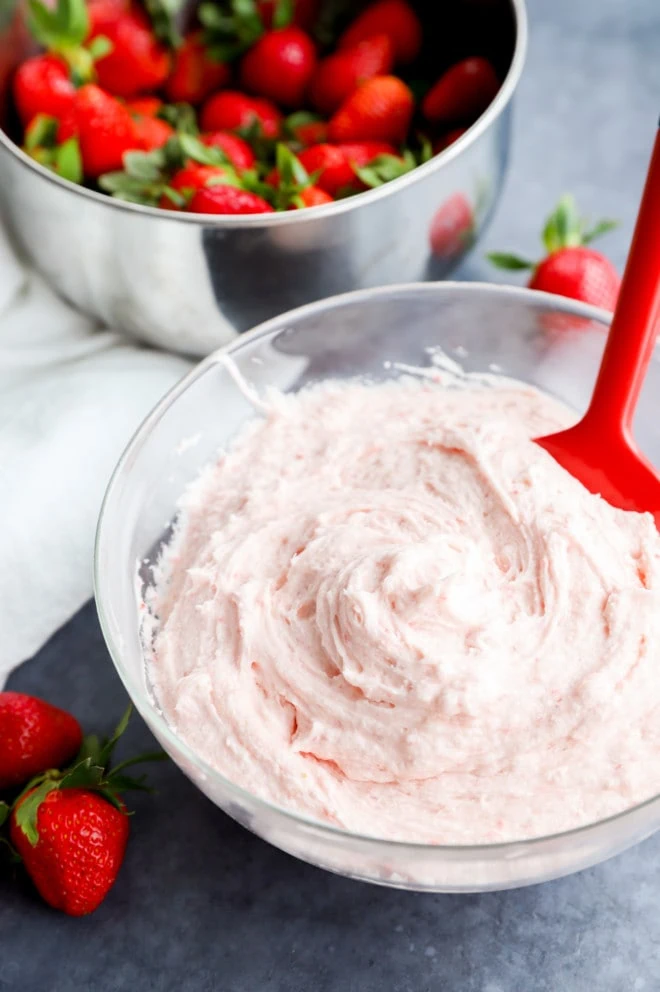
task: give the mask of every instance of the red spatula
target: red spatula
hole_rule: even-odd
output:
[[[618,301],[589,408],[580,422],[572,428],[535,440],[592,493],[599,494],[612,505],[626,510],[647,511],[654,515],[656,525],[660,530],[660,478],[654,467],[638,450],[632,436],[632,424],[636,406],[658,333],[657,321],[660,314],[660,132],[655,143]],[[658,401],[658,416],[660,421],[660,395]]]

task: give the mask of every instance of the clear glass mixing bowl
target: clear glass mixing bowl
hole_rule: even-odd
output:
[[[351,877],[403,888],[447,892],[479,891],[523,885],[567,874],[598,862],[645,838],[660,826],[660,795],[611,818],[561,834],[507,843],[475,846],[434,846],[387,841],[374,836],[360,836],[271,805],[230,782],[185,745],[170,728],[149,694],[139,633],[141,584],[151,581],[150,563],[167,533],[183,488],[254,411],[223,363],[222,354],[230,354],[243,377],[259,391],[270,385],[289,392],[319,379],[364,375],[380,380],[399,375],[403,366],[429,366],[432,350],[439,348],[469,371],[501,371],[557,396],[580,412],[586,405],[602,351],[608,314],[577,303],[526,290],[488,285],[443,283],[391,287],[348,294],[310,305],[267,322],[201,363],[163,399],[140,428],[124,454],[109,485],[99,521],[95,569],[96,599],[104,635],[118,672],[136,706],[158,740],[187,776],[215,803],[250,830],[280,848],[311,863]],[[637,439],[650,458],[660,464],[660,420],[657,416],[657,397],[660,393],[660,362],[655,358],[644,390],[637,420]]]

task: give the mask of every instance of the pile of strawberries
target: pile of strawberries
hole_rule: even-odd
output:
[[[121,795],[127,789],[146,789],[143,779],[127,775],[127,769],[140,761],[164,759],[162,751],[128,759],[109,769],[114,747],[127,726],[131,710],[127,710],[111,738],[101,742],[94,734],[84,738],[79,724],[71,714],[37,698],[16,692],[0,692],[0,857],[12,863],[21,861],[44,901],[72,916],[84,916],[97,908],[114,883],[123,860],[129,834],[129,816]]]
[[[174,210],[219,214],[262,213],[323,205],[394,179],[448,147],[487,108],[500,86],[494,67],[478,54],[446,68],[438,80],[418,83],[414,68],[422,47],[422,25],[407,0],[376,0],[348,23],[343,9],[354,5],[320,0],[205,0],[198,6],[196,23],[184,36],[178,31],[175,0],[71,0],[58,0],[56,8],[30,0],[29,28],[45,51],[24,61],[16,70],[13,86],[15,104],[24,130],[23,147],[28,154],[66,179],[98,188],[124,200]]]

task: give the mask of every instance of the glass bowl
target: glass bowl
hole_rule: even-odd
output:
[[[389,287],[352,293],[312,304],[265,323],[199,364],[156,407],[131,441],[109,484],[98,526],[95,569],[96,600],[103,632],[116,668],[139,712],[172,759],[209,798],[240,823],[274,845],[310,863],[347,876],[401,888],[446,892],[465,892],[514,887],[557,877],[599,862],[648,836],[660,826],[660,796],[604,820],[556,835],[497,844],[448,847],[396,842],[351,833],[267,803],[223,777],[174,734],[156,705],[148,688],[139,630],[143,585],[151,581],[151,564],[167,534],[182,490],[254,412],[222,359],[229,353],[244,378],[259,392],[270,385],[289,392],[320,379],[365,376],[379,380],[398,376],[406,366],[427,366],[438,347],[469,371],[501,372],[541,388],[581,412],[586,405],[602,351],[609,315],[587,306],[527,290],[491,285],[444,283]],[[653,413],[654,399],[660,392],[660,363],[655,357],[640,402],[636,435],[650,459],[660,460],[660,421]]]

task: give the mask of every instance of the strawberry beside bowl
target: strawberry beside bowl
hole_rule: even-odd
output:
[[[524,63],[527,30],[524,0],[458,0],[442,12],[429,0],[419,0],[414,5],[424,28],[420,68],[429,83],[454,62],[483,53],[494,67],[500,87],[485,111],[464,131],[452,126],[433,144],[434,157],[396,179],[350,197],[329,202],[327,191],[304,191],[304,209],[234,215],[169,210],[109,197],[92,184],[75,185],[42,165],[18,146],[19,132],[11,95],[14,70],[32,48],[20,5],[0,30],[0,210],[25,255],[65,298],[90,315],[150,343],[199,356],[229,342],[238,333],[291,308],[341,292],[396,282],[445,278],[478,239],[499,196],[507,161],[511,103]],[[255,195],[227,193],[231,187],[213,186],[191,201],[188,208],[225,211]],[[447,100],[469,91],[469,81],[449,77],[441,87],[433,86],[420,105],[430,119]],[[259,67],[246,60],[232,85],[259,86]],[[336,113],[332,140],[350,142],[351,115]],[[337,75],[331,70],[322,84],[322,101],[335,99],[331,84]],[[285,113],[300,95],[283,91],[279,98]],[[169,79],[167,99],[179,99],[178,80]],[[318,175],[318,165],[310,154],[308,172]],[[472,108],[465,104],[466,119],[473,119]],[[214,108],[207,102],[206,116],[212,119]],[[405,76],[414,87],[412,67]]]

